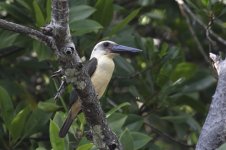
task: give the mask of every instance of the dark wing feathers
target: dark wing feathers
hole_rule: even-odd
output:
[[[78,101],[78,94],[75,88],[74,87],[70,95],[70,110],[68,116],[60,130],[59,135],[61,137],[65,137],[65,136],[67,133],[70,127],[74,120],[75,116],[79,113],[80,109],[81,106],[76,104],[80,104],[76,101]],[[84,67],[86,68],[89,75],[91,77],[95,71],[97,66],[97,60],[96,58],[92,58],[92,59],[84,63]]]
[[[90,76],[91,77],[95,71],[97,66],[97,60],[95,57],[86,62],[85,63],[84,65],[88,72],[88,73]]]

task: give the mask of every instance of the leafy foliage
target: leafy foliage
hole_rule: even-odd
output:
[[[192,149],[196,142],[209,105],[216,81],[210,69],[210,64],[205,60],[188,28],[186,20],[181,14],[176,2],[161,0],[141,0],[137,1],[121,0],[85,0],[70,1],[70,25],[73,38],[80,55],[88,59],[93,46],[100,40],[109,39],[121,44],[136,47],[144,51],[139,55],[131,57],[119,57],[115,60],[116,68],[111,82],[105,95],[101,101],[103,109],[107,114],[109,125],[118,136],[125,150],[156,150],[165,149],[169,150]],[[49,77],[56,70],[58,64],[53,52],[40,43],[22,35],[8,31],[0,30],[0,108],[0,149],[31,149],[42,150],[49,149],[88,150],[95,149],[95,146],[86,139],[87,126],[84,115],[80,114],[71,127],[67,136],[63,140],[58,137],[59,129],[67,115],[69,94],[73,88],[69,87],[61,100],[55,103],[52,99],[60,82]],[[0,0],[0,14],[2,18],[36,28],[43,26],[50,21],[51,0]],[[225,37],[225,2],[214,0],[185,0],[186,4],[204,24],[208,24],[210,14],[214,14],[215,18],[212,28],[220,36]],[[205,31],[193,17],[189,19],[206,55],[209,51],[209,42],[205,36]],[[218,44],[210,50],[223,53],[224,45]]]

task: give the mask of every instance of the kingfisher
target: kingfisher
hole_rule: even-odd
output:
[[[121,53],[137,53],[142,51],[139,49],[126,46],[120,45],[112,41],[102,41],[98,43],[97,43],[93,49],[91,54],[90,59],[86,64],[85,62],[85,67],[87,71],[91,78],[92,83],[94,87],[97,96],[98,101],[103,95],[112,77],[112,76],[115,66],[113,59]],[[70,109],[67,117],[60,130],[59,135],[61,138],[65,137],[70,127],[77,115],[81,110],[81,104],[80,100],[79,100],[75,90],[73,90],[71,98],[72,96],[72,100],[73,102]]]

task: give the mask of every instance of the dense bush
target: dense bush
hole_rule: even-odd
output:
[[[106,113],[110,126],[119,136],[125,150],[160,150],[193,149],[196,143],[214,91],[216,80],[211,69],[211,65],[206,58],[209,52],[222,52],[224,47],[222,43],[212,44],[206,37],[206,31],[199,21],[206,25],[211,21],[211,16],[215,16],[211,28],[221,36],[225,36],[225,4],[216,0],[186,0],[186,4],[193,14],[182,15],[178,5],[175,1],[157,0],[139,0],[135,1],[127,0],[70,0],[70,25],[74,41],[80,55],[88,59],[93,47],[98,41],[108,39],[124,45],[135,47],[143,50],[142,54],[135,56],[119,57],[115,59],[116,67],[112,80],[101,102],[102,107]],[[69,101],[69,95],[72,88],[68,87],[66,92],[60,100],[55,103],[53,97],[60,82],[51,78],[51,74],[58,69],[57,59],[52,51],[40,43],[22,35],[4,30],[0,30],[0,115],[0,149],[31,149],[42,150],[54,148],[54,150],[71,149],[87,150],[94,149],[93,144],[86,139],[85,133],[88,129],[82,112],[73,124],[66,138],[62,139],[58,137],[58,132],[67,114]],[[51,9],[51,0],[0,0],[0,10],[1,18],[36,28],[42,27],[50,21]],[[197,44],[202,44],[200,48]]]

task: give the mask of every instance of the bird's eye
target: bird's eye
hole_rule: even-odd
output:
[[[104,48],[105,47],[107,47],[111,44],[108,42],[107,42],[103,43]]]

